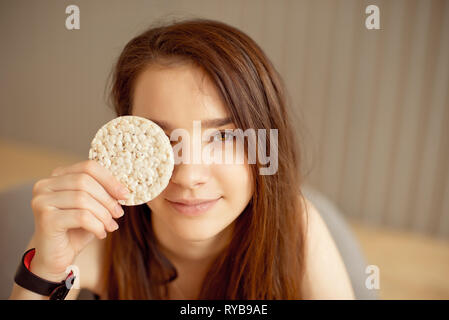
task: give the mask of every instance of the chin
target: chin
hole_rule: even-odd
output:
[[[201,242],[206,241],[213,238],[216,234],[200,234],[196,233],[198,234],[182,234],[178,236],[185,241],[192,242]]]
[[[173,231],[181,238],[186,241],[203,241],[211,239],[217,236],[223,229],[219,227],[215,226],[206,225],[190,226],[186,226],[185,224],[181,226],[173,226],[174,230]]]

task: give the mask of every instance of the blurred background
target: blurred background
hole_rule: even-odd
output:
[[[120,1],[0,0],[0,106],[0,193],[28,181],[47,177],[55,167],[87,159],[91,139],[103,124],[116,116],[106,104],[106,84],[114,62],[127,42],[151,24],[172,19],[201,17],[215,19],[228,23],[247,33],[265,50],[285,81],[295,113],[300,119],[304,134],[306,182],[321,192],[339,208],[361,245],[368,262],[380,268],[380,299],[449,299],[449,1],[316,0],[312,1],[288,0],[224,1],[220,0]],[[80,30],[67,30],[65,10],[71,4],[80,8]],[[380,11],[380,29],[368,30],[365,25],[367,5],[377,5]]]

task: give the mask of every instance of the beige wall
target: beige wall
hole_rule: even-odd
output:
[[[115,115],[106,107],[104,93],[107,77],[115,59],[126,42],[152,22],[163,17],[202,17],[218,19],[240,28],[254,38],[266,51],[284,78],[297,114],[302,116],[306,139],[307,166],[311,171],[307,179],[337,203],[349,217],[378,225],[386,225],[449,237],[449,1],[333,1],[273,1],[44,1],[0,1],[0,92],[1,102],[0,137],[23,141],[56,149],[87,158],[90,141],[97,129]],[[65,7],[70,4],[77,4],[81,12],[81,30],[69,31],[65,28]],[[365,25],[365,6],[375,4],[380,7],[381,30],[366,30]]]

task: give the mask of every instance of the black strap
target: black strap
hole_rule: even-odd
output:
[[[73,284],[75,277],[73,274],[68,277],[60,282],[54,282],[46,280],[36,275],[29,271],[25,265],[25,256],[31,251],[36,249],[33,248],[27,251],[26,251],[22,258],[21,262],[18,267],[14,279],[15,283],[26,289],[44,296],[50,296],[50,300],[62,300],[65,298]]]

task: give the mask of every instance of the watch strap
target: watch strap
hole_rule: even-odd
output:
[[[70,289],[73,285],[75,277],[72,271],[66,278],[60,282],[55,282],[46,280],[32,273],[29,269],[31,261],[34,256],[35,252],[35,247],[25,252],[22,258],[22,260],[17,269],[14,279],[15,283],[26,289],[44,296],[50,296],[50,300],[63,300],[67,295]]]

